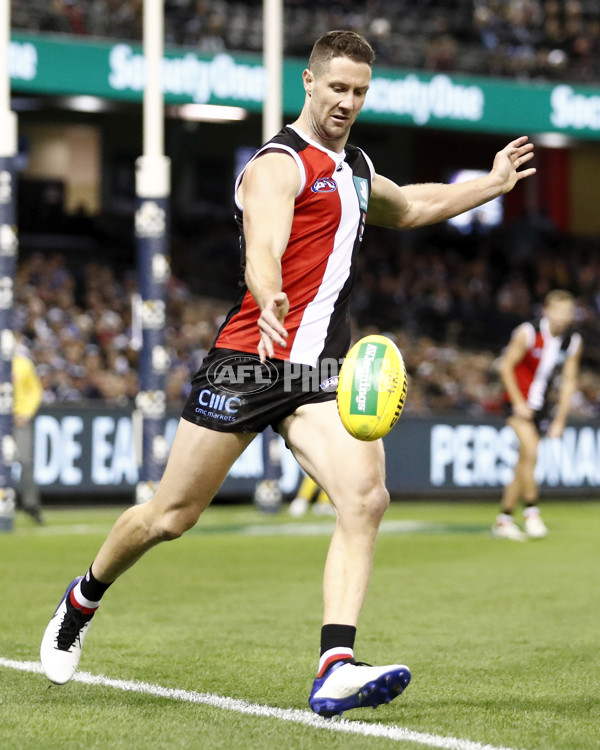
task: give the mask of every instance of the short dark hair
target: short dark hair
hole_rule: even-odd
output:
[[[554,289],[547,293],[544,300],[544,306],[550,306],[555,303],[566,302],[575,303],[575,298],[573,294],[566,290],[562,289]]]
[[[357,62],[365,63],[372,67],[375,59],[375,52],[367,41],[357,33],[347,30],[335,30],[326,33],[317,40],[313,47],[307,67],[316,75],[320,74],[323,66],[335,57],[347,57]]]

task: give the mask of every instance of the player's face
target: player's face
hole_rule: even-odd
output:
[[[545,308],[545,315],[549,322],[552,335],[560,335],[573,323],[575,309],[574,305],[570,300],[554,301]]]
[[[348,138],[351,127],[363,106],[371,78],[371,70],[368,64],[354,61],[346,57],[336,57],[331,60],[315,75],[309,70],[304,70],[304,80],[305,90],[309,94],[308,117],[313,136],[326,147],[335,150],[342,149]]]

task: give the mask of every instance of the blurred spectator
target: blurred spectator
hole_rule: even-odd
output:
[[[20,471],[17,489],[21,507],[37,524],[42,525],[44,521],[40,510],[40,491],[34,479],[34,418],[42,402],[43,388],[33,363],[18,336],[17,345],[12,362],[13,400],[13,431],[16,448],[16,456]]]

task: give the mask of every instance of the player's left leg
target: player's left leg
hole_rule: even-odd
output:
[[[383,445],[381,441],[361,442],[350,436],[341,425],[335,401],[304,405],[285,421],[280,430],[290,448],[307,473],[327,492],[338,513],[338,518],[326,564],[324,586],[325,622],[337,621],[356,626],[368,584],[375,541],[380,522],[389,502],[389,496],[384,484],[385,472]]]
[[[390,700],[403,691],[410,679],[410,672],[403,664],[374,667],[353,664],[354,637],[359,616],[368,586],[376,537],[380,522],[390,500],[385,485],[385,461],[382,441],[362,442],[350,436],[341,424],[334,401],[303,405],[280,426],[280,430],[297,459],[310,476],[327,492],[337,512],[337,519],[325,566],[323,589],[324,610],[319,671],[310,699],[311,708],[322,715],[340,714],[345,710],[362,706],[375,706]]]

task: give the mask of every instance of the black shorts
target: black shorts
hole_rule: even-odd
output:
[[[238,433],[259,433],[270,425],[277,431],[280,422],[304,404],[335,400],[337,387],[337,372],[333,372],[324,378],[322,368],[295,364],[275,359],[269,359],[263,364],[257,355],[221,348],[210,351],[193,379],[191,392],[181,416],[188,421],[216,431]]]

